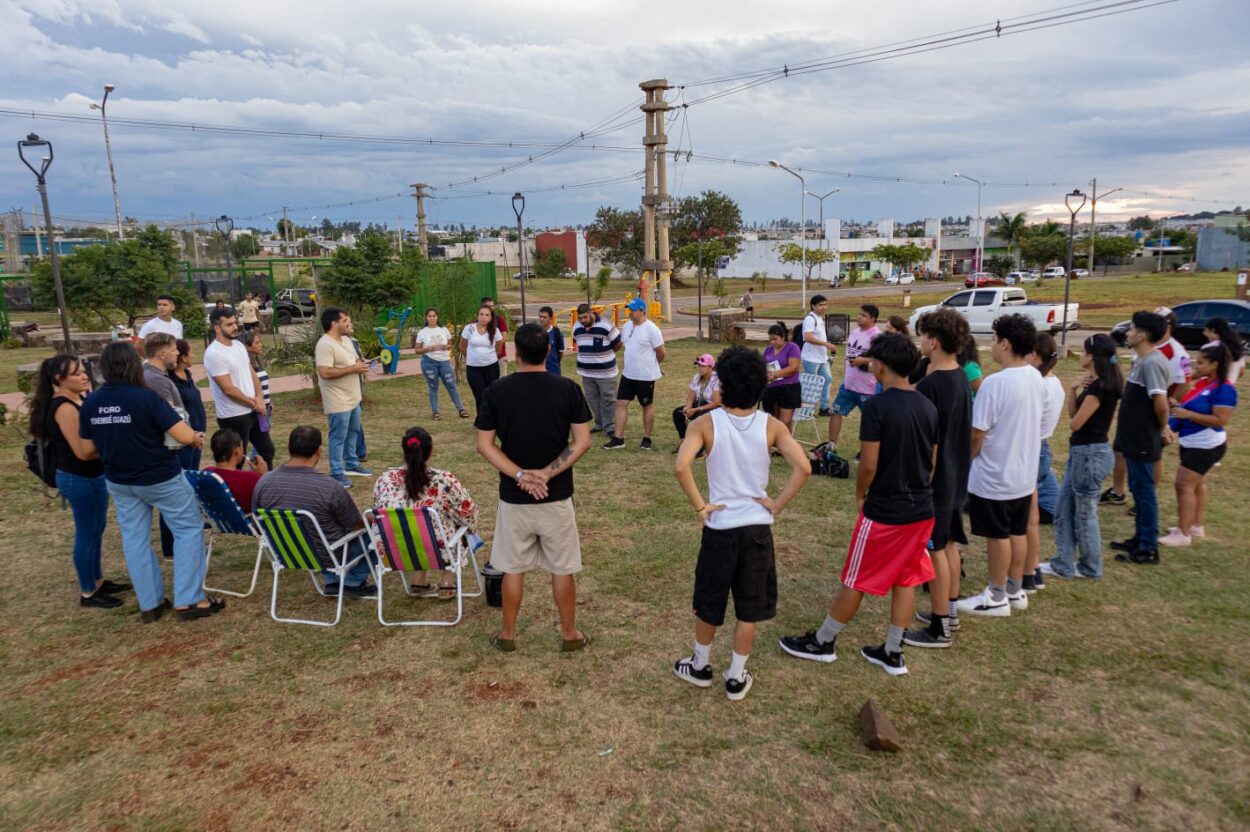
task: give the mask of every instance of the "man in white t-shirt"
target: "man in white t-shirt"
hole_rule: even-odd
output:
[[[809,310],[802,323],[802,340],[800,356],[803,373],[821,375],[824,380],[820,397],[820,415],[828,415],[830,408],[829,396],[832,383],[832,376],[829,363],[830,355],[836,352],[836,346],[828,341],[825,324],[825,317],[828,307],[828,301],[823,295],[817,294],[810,297]]]
[[[346,489],[351,487],[349,476],[370,476],[373,472],[359,464],[359,446],[361,434],[361,383],[371,366],[358,354],[351,336],[355,329],[351,319],[343,310],[331,307],[322,311],[321,322],[325,333],[315,347],[315,361],[324,409],[329,425],[329,458],[330,476]]]
[[[1044,391],[1043,378],[1026,359],[1034,351],[1037,334],[1034,324],[1020,313],[1001,316],[993,323],[992,355],[1003,369],[985,378],[973,404],[972,461],[968,483],[970,520],[972,533],[986,538],[988,559],[988,587],[981,593],[959,601],[956,606],[961,613],[998,617],[1010,616],[1012,609],[1026,610],[1029,598],[1021,586],[1027,557],[1027,532],[1038,471]]]
[[[142,350],[142,343],[149,335],[159,332],[168,333],[176,339],[182,339],[184,335],[183,323],[171,316],[176,309],[176,302],[174,298],[166,293],[157,297],[156,305],[157,317],[150,319],[143,324],[138,333],[139,349]]]
[[[660,364],[666,356],[663,337],[659,327],[647,319],[645,301],[636,297],[628,305],[630,320],[621,327],[621,341],[624,345],[624,366],[621,380],[618,386],[615,410],[615,433],[603,447],[610,450],[624,447],[624,431],[628,416],[628,402],[636,398],[642,407],[644,436],[640,444],[640,450],[652,450],[651,435],[655,422],[654,384],[662,375]]]
[[[260,326],[259,317],[260,303],[256,300],[253,292],[247,292],[245,299],[239,302],[237,308],[241,318],[242,325],[245,330],[259,330]]]
[[[205,351],[203,361],[213,399],[216,418],[220,428],[233,430],[243,439],[245,452],[249,441],[269,466],[273,465],[274,447],[267,431],[261,429],[260,416],[266,413],[263,391],[244,344],[236,339],[240,331],[240,325],[234,310],[228,307],[213,310],[209,319],[214,335],[214,340]]]

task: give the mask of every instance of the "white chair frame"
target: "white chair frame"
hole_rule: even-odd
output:
[[[346,561],[348,548],[352,542],[367,535],[368,528],[356,530],[333,542],[328,541],[315,516],[308,510],[291,510],[301,519],[306,521],[328,554],[332,564],[330,568],[323,567],[323,574],[331,574],[339,577],[335,617],[329,621],[278,617],[276,609],[280,573],[288,569],[269,539],[268,534],[259,518],[254,513],[253,518],[261,535],[262,544],[269,553],[274,577],[271,598],[271,617],[278,622],[331,627],[340,621],[343,607],[347,573],[357,563],[368,556],[368,551]],[[319,583],[314,572],[308,570],[315,590],[323,597],[332,597],[325,591],[325,578]]]

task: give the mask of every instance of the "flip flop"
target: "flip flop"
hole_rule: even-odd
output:
[[[459,411],[459,417],[463,419],[464,418],[469,418],[470,415],[466,408]]]
[[[583,633],[581,639],[566,640],[562,639],[559,652],[566,653],[579,651],[592,644],[592,637],[587,633]]]
[[[497,632],[490,636],[490,643],[493,647],[501,652],[506,653],[516,652],[515,640],[511,639],[504,639],[500,638],[500,634]]]
[[[435,412],[431,417],[435,420],[441,420],[441,414],[437,412]]]

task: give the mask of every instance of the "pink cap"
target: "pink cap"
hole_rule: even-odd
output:
[[[697,358],[694,362],[696,366],[701,366],[714,367],[716,362],[714,357],[710,354],[703,354]]]

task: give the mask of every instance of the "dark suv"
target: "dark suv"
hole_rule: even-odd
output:
[[[315,294],[312,289],[302,288],[287,288],[279,291],[273,302],[273,313],[278,325],[286,325],[298,320],[316,317]]]
[[[1250,302],[1232,299],[1214,299],[1185,302],[1177,305],[1172,309],[1178,321],[1173,335],[1186,349],[1194,350],[1203,346],[1208,340],[1202,332],[1206,324],[1212,317],[1223,317],[1228,321],[1232,329],[1240,335],[1244,343],[1250,344]],[[1131,321],[1124,321],[1114,327],[1110,333],[1120,346],[1124,346]]]

